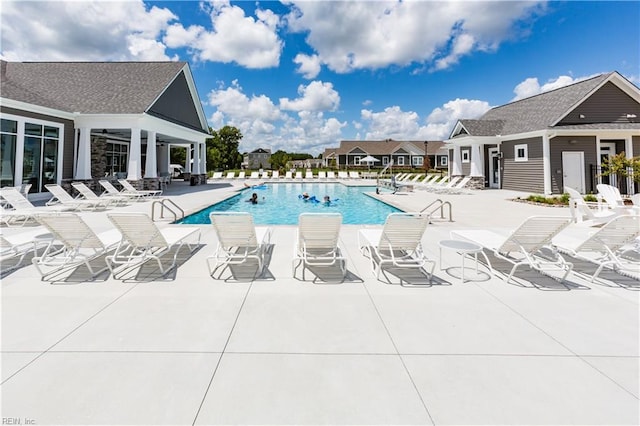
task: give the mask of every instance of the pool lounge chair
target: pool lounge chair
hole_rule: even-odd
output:
[[[246,173],[247,172],[242,171],[240,173],[239,171],[237,178],[235,179],[245,179]]]
[[[37,250],[48,245],[50,240],[39,238],[48,232],[46,228],[40,227],[36,227],[38,228],[26,230],[8,235],[6,231],[0,228],[0,261],[2,274],[9,272],[21,266],[23,261],[27,254],[34,252],[37,256]],[[9,266],[8,261],[12,261]]]
[[[106,254],[117,246],[121,239],[120,233],[116,230],[107,231],[97,234],[90,228],[82,218],[75,213],[69,212],[62,213],[49,213],[37,215],[37,220],[42,225],[52,234],[52,239],[42,255],[34,257],[32,261],[44,280],[54,279],[64,273],[85,264],[89,271],[92,279],[107,269],[107,264],[97,270],[91,261]]]
[[[318,179],[326,180],[327,178],[327,173],[324,171],[319,171],[318,174]]]
[[[49,207],[35,207],[16,187],[5,187],[0,190],[0,196],[11,208],[3,208],[0,211],[0,223],[4,223],[7,227],[18,226],[22,226],[31,221],[35,220],[35,215],[39,213],[66,210],[71,208]]]
[[[640,273],[640,260],[637,256],[633,257],[627,255],[631,251],[639,249],[632,246],[639,243],[636,239],[640,237],[640,215],[621,215],[614,218],[585,238],[577,239],[571,239],[568,235],[562,234],[556,236],[553,241],[560,252],[565,253],[573,257],[598,265],[597,269],[590,278],[591,283],[595,281],[604,268],[609,267],[620,274],[626,271],[637,273],[635,279]]]
[[[235,177],[235,172],[231,171],[232,172],[227,172],[225,179],[234,179]]]
[[[305,174],[304,178],[306,179],[313,180],[314,178],[313,172],[311,171],[306,171]]]
[[[285,179],[290,180],[293,178],[292,172],[291,171],[287,171],[285,174]]]
[[[115,187],[114,187],[112,183],[106,180],[100,180],[99,183],[105,190],[107,195],[112,196],[125,197],[131,200],[140,201],[145,197],[145,195],[131,192],[124,191],[120,191]],[[105,194],[101,196],[106,196]]]
[[[564,188],[565,193],[569,194],[570,199],[569,202],[570,213],[574,222],[584,225],[589,226],[599,225],[607,222],[619,214],[615,211],[611,210],[594,211],[586,202],[580,193],[576,190],[566,186]]]
[[[112,213],[107,215],[109,219],[122,235],[122,239],[115,250],[114,254],[106,257],[107,264],[115,278],[122,278],[126,272],[151,260],[155,260],[162,275],[166,276],[177,264],[177,257],[183,245],[187,245],[191,253],[198,247],[200,239],[200,232],[199,228],[180,225],[169,225],[159,229],[149,216],[144,213]],[[174,252],[170,265],[165,265],[161,258],[173,250]]]
[[[212,212],[209,217],[217,237],[218,243],[214,253],[208,256],[206,260],[210,275],[214,278],[215,272],[221,267],[244,264],[251,259],[256,260],[258,265],[256,276],[261,276],[265,265],[265,254],[271,238],[272,228],[266,227],[255,227],[251,214],[244,212]]]
[[[360,176],[359,172],[355,171],[350,171],[348,174],[350,179],[360,179]]]
[[[336,176],[334,171],[328,171],[327,174],[327,179],[336,179]]]
[[[91,200],[74,198],[63,188],[57,184],[48,184],[44,187],[52,194],[52,198],[46,203],[47,206],[58,205],[74,210],[103,210],[110,206],[111,202],[106,199]]]
[[[299,171],[295,173],[294,179],[297,180],[301,180],[303,179],[303,175],[301,171],[300,173]]]
[[[211,179],[214,180],[219,180],[223,178],[223,176],[222,172],[214,172],[212,175]]]
[[[321,267],[338,266],[343,280],[346,275],[346,260],[339,245],[339,235],[342,222],[342,215],[338,213],[302,213],[299,217],[294,246],[292,265],[294,279],[297,269],[302,265],[302,279],[305,280],[305,269],[312,267]]]
[[[259,173],[258,171],[254,171],[253,173],[252,171],[249,177],[249,179],[259,179],[260,177]]]
[[[429,259],[424,252],[422,245],[422,239],[429,222],[429,215],[422,213],[393,213],[388,215],[384,225],[381,229],[361,229],[358,233],[358,245],[363,255],[369,258],[375,275],[378,280],[382,270],[385,265],[397,268],[411,268],[427,271],[431,283],[435,261]],[[426,265],[431,265],[429,270],[424,269]]]
[[[348,172],[344,171],[338,171],[338,179],[348,179],[349,177]]]
[[[163,190],[139,190],[135,188],[132,184],[125,179],[119,179],[118,181],[122,186],[124,192],[131,193],[139,195],[143,195],[147,197],[157,197],[163,194]]]
[[[105,195],[99,196],[92,191],[91,189],[81,182],[73,182],[71,185],[77,190],[82,198],[87,200],[94,201],[105,201],[109,203],[108,205],[127,204],[130,198],[120,195],[111,195],[107,192]]]
[[[563,282],[572,269],[573,265],[565,261],[563,257],[557,254],[550,258],[549,253],[555,253],[555,249],[552,244],[552,239],[572,222],[569,217],[549,216],[533,216],[528,218],[517,228],[507,235],[487,230],[457,230],[451,231],[452,238],[471,241],[493,252],[494,256],[513,265],[506,282],[510,282],[517,268],[524,265],[543,273],[548,270],[557,269],[564,272],[559,281]]]

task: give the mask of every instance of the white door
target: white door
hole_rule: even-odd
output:
[[[572,188],[583,194],[585,193],[585,182],[584,159],[584,152],[562,152],[562,162],[563,184],[564,185]],[[564,188],[560,188],[563,192]]]
[[[488,148],[489,164],[489,188],[500,188],[500,165],[499,148]]]
[[[609,142],[601,142],[600,147],[600,166],[609,161],[612,156],[615,155],[615,143]],[[600,183],[616,186],[617,184],[616,179],[616,175],[599,175]]]

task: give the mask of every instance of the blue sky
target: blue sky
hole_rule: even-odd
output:
[[[617,71],[638,86],[640,81],[640,2],[544,1],[439,2],[431,1],[321,1],[245,2],[147,1],[133,0],[124,2],[100,1],[3,1],[0,10],[2,28],[0,54],[7,60],[38,61],[139,61],[176,60],[189,61],[210,126],[216,129],[228,123],[242,129],[241,151],[262,147],[317,154],[345,139],[445,140],[459,118],[477,118],[491,107],[566,85],[604,72]]]

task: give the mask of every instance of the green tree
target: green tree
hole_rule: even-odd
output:
[[[172,147],[170,151],[170,163],[185,166],[186,160],[186,148],[184,147]]]
[[[618,176],[618,185],[622,185],[622,180],[632,176],[633,182],[640,182],[640,157],[627,158],[625,151],[620,153],[612,156],[603,162],[601,175],[605,176],[614,175]]]
[[[207,170],[221,169],[225,170],[239,168],[242,162],[242,156],[238,151],[239,143],[243,136],[239,129],[232,126],[225,126],[217,131],[210,128],[211,138],[206,139],[207,153]]]
[[[285,169],[287,162],[291,160],[291,158],[285,151],[279,150],[271,155],[270,160],[271,165],[272,169]]]

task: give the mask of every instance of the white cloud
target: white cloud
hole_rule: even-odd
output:
[[[313,82],[307,86],[300,86],[299,91],[301,97],[292,101],[286,100],[287,110],[297,111],[297,114],[290,115],[281,107],[276,106],[267,95],[247,96],[238,82],[234,81],[230,87],[221,86],[208,94],[208,104],[217,108],[208,121],[214,129],[227,125],[238,127],[243,135],[239,150],[248,151],[261,147],[269,147],[274,151],[281,149],[290,152],[306,152],[318,154],[327,146],[335,146],[339,143],[342,129],[346,126],[346,122],[341,122],[333,117],[325,117],[322,109],[331,109],[339,104],[339,96],[330,83]]]
[[[328,110],[332,111],[336,110],[340,102],[340,97],[337,91],[334,90],[332,83],[317,81],[313,81],[308,86],[300,85],[298,89],[299,98],[291,100],[288,98],[280,98],[280,108],[284,110],[303,111],[319,111]]]
[[[398,106],[389,107],[381,112],[375,112],[365,109],[361,111],[361,118],[366,124],[365,139],[380,140],[389,138],[397,140],[442,140],[447,139],[455,123],[462,118],[477,118],[486,112],[490,107],[487,102],[477,100],[457,99],[446,103],[441,107],[434,109],[425,120],[426,125],[420,125],[420,119],[418,114],[412,111],[405,112]]]
[[[556,89],[591,78],[596,75],[574,78],[570,76],[562,75],[548,81],[541,86],[537,78],[533,77],[525,79],[514,88],[514,93],[517,95],[510,101],[514,101],[525,98]]]
[[[227,1],[205,3],[203,7],[209,14],[212,28],[211,32],[200,26],[192,26],[185,28],[180,24],[173,25],[168,31],[164,41],[171,47],[176,48],[184,47],[190,50],[196,60],[229,63],[234,62],[245,67],[255,69],[273,67],[278,66],[283,45],[277,34],[277,29],[279,22],[279,17],[269,10],[256,10],[256,17],[246,16],[242,8],[230,5]]]
[[[303,75],[304,78],[309,79],[313,79],[320,73],[321,69],[321,64],[318,55],[313,55],[297,54],[293,61],[295,63],[299,65],[297,72]]]
[[[111,60],[172,60],[165,52],[166,46],[158,40],[171,22],[178,18],[168,9],[155,6],[148,9],[142,1],[108,2],[107,1],[3,1],[0,16],[2,23],[2,57],[11,60],[63,61],[68,60],[104,61]]]
[[[461,57],[476,51],[494,51],[504,41],[519,34],[514,25],[544,12],[546,1],[492,2],[369,1],[292,1],[287,3],[293,10],[285,17],[290,31],[307,33],[306,42],[316,50],[320,63],[337,72],[344,73],[359,69],[378,69],[393,64],[404,66],[414,63],[423,64],[433,63],[435,69],[444,69],[458,62]]]

